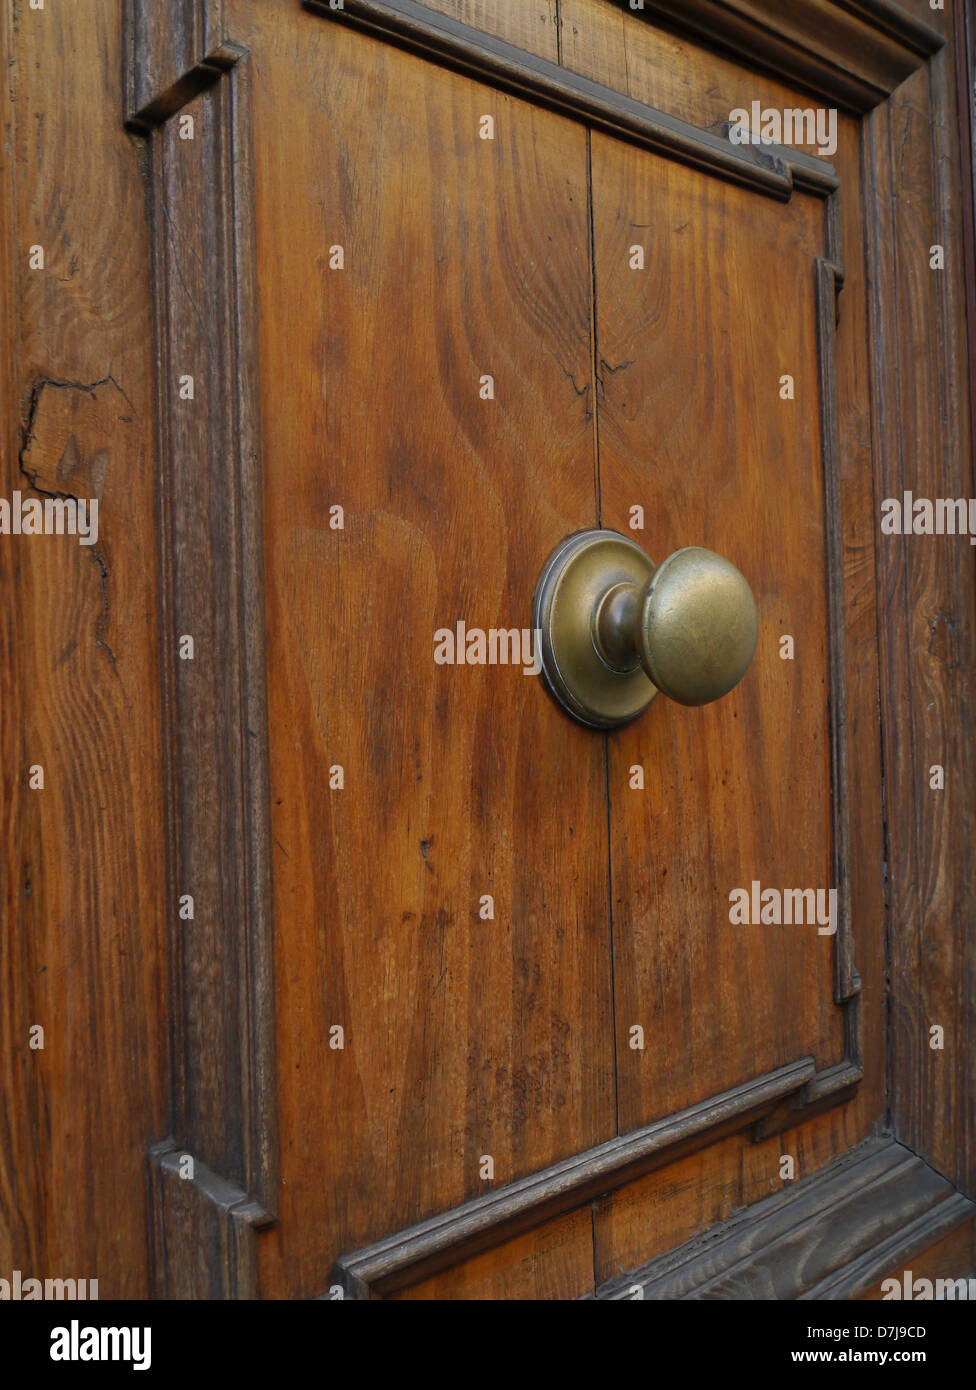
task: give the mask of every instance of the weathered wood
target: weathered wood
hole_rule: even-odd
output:
[[[427,0],[429,8],[439,11],[475,28],[494,35],[518,47],[554,61],[559,61],[559,25],[558,18],[559,0]]]
[[[54,11],[0,10],[0,69],[10,78],[0,143],[0,293],[10,307],[0,363],[5,488],[98,496],[102,514],[96,558],[72,545],[0,538],[0,792],[3,800],[0,1265],[88,1270],[104,1294],[233,1298],[321,1293],[338,1249],[387,1245],[388,1274],[361,1289],[400,1297],[573,1297],[755,1203],[784,1152],[808,1173],[862,1138],[886,1111],[884,865],[890,892],[892,1114],[899,1135],[971,1192],[976,1121],[961,1068],[975,1043],[972,836],[976,829],[967,731],[974,635],[971,550],[948,539],[878,536],[876,500],[911,487],[917,495],[972,495],[965,267],[973,187],[962,174],[952,62],[970,87],[958,36],[919,73],[953,22],[920,0],[690,0],[641,15],[609,0],[348,0],[352,21],[322,23],[289,0],[132,0],[124,55],[120,5],[78,0]],[[594,519],[597,415],[604,485],[628,379],[638,377],[654,351],[660,297],[631,334],[644,367],[604,352],[592,295],[585,129],[692,201],[696,235],[720,225],[744,243],[769,233],[767,272],[736,285],[741,320],[820,323],[816,354],[804,359],[820,412],[808,417],[812,459],[818,432],[832,460],[818,523],[827,587],[798,543],[835,647],[840,632],[847,698],[833,681],[831,807],[847,791],[850,826],[819,833],[835,881],[849,875],[861,993],[847,938],[803,991],[771,964],[746,971],[752,1008],[707,972],[682,1007],[660,1009],[660,992],[715,943],[699,926],[627,957],[628,918],[648,912],[643,894],[608,890],[604,745],[563,722],[531,681],[431,690],[425,661],[435,609],[472,621],[481,598],[515,626],[546,546]],[[931,1175],[876,1178],[837,1213],[853,1211],[860,1248],[782,1228],[772,1287],[809,1298],[867,1293],[903,1257],[949,1250],[961,1273],[973,1232],[965,1197],[924,1202]],[[621,1060],[621,1120],[660,1128],[683,1087],[816,1053],[784,1095],[769,1098],[562,1191],[543,1181],[609,1145],[620,1160],[646,1129],[615,1138],[614,1038],[623,1049],[629,989],[648,998],[660,1040],[680,1040],[711,1005],[699,1072],[653,1078],[637,1102]],[[752,164],[729,175],[723,123],[755,96],[764,106],[822,99],[863,110],[909,79],[864,123],[846,116],[833,170],[804,151],[746,152]],[[698,256],[702,362],[713,370],[712,398],[645,429],[633,482],[659,505],[684,429],[708,439],[709,410],[728,408],[722,304],[725,252]],[[158,480],[164,496],[161,621],[156,614],[150,293],[158,297],[161,383],[193,372],[205,426],[186,429],[186,402],[163,401]],[[209,631],[218,670],[173,665],[165,680],[171,844],[182,844],[164,884],[158,659],[180,630]],[[262,1233],[277,1192],[266,811],[275,818],[284,1221]],[[681,248],[671,198],[655,199],[641,231],[661,255],[660,296],[677,293]],[[503,360],[507,395],[496,420],[470,407],[460,378]],[[685,831],[711,825],[719,863],[724,835],[751,816],[748,795],[725,820],[680,787]],[[267,620],[278,780],[272,797],[260,737],[265,671],[259,641]],[[242,39],[255,48],[258,208],[247,208],[251,143]],[[181,924],[172,914],[184,868],[220,910]],[[701,514],[715,518],[723,461],[687,475]],[[325,789],[331,764],[353,748],[358,784],[344,802]],[[470,154],[463,125],[489,109],[500,120],[495,145]],[[782,853],[794,826],[789,801],[765,798]],[[473,919],[488,872],[505,930]],[[885,823],[877,714],[879,638],[884,656]],[[765,460],[761,411],[733,461]],[[758,498],[762,515],[789,524],[778,478]],[[157,257],[151,281],[140,182],[149,184]],[[177,143],[171,116],[191,113],[204,149]],[[625,870],[639,884],[648,836],[630,835]],[[165,1115],[165,1017],[173,1018],[173,1098]],[[685,881],[666,897],[694,917],[702,883]],[[174,1131],[150,1152],[150,1271],[146,1263],[145,1142]],[[346,534],[332,554],[328,506],[346,505]],[[776,273],[800,237],[809,276]],[[436,9],[546,62],[444,24]],[[353,1021],[343,1054],[328,1049],[330,1022]],[[24,248],[45,241],[49,268],[27,272]],[[942,803],[927,789],[931,762],[950,774]],[[764,726],[757,756],[773,762],[780,730]],[[49,784],[28,792],[23,769],[42,761]],[[796,766],[831,765],[808,738]],[[328,246],[347,248],[342,280],[328,268]],[[494,1154],[498,1187],[482,1184],[480,1156]],[[947,246],[947,272],[927,268],[934,241]],[[651,404],[673,360],[644,379]],[[28,1051],[26,1029],[41,1021],[44,1053]],[[929,1049],[927,1028],[945,1023],[943,1053]],[[614,210],[598,197],[597,244]],[[201,372],[220,381],[217,398],[200,396]],[[851,747],[846,771],[837,763],[840,727]]]
[[[639,1296],[646,1300],[699,1299],[848,1299],[868,1289],[884,1271],[974,1217],[976,1204],[954,1191],[951,1184],[903,1146],[887,1138],[869,1140],[817,1175],[797,1182],[644,1267],[623,1274],[599,1287],[593,1298],[624,1301]]]
[[[943,44],[938,30],[908,13],[892,0],[793,0],[787,5],[777,0],[644,0],[642,12],[631,12],[637,17],[670,25],[728,50],[750,65],[769,69],[855,112],[866,112],[882,101]],[[629,9],[629,0],[612,0],[616,4]]]
[[[193,1158],[167,1140],[149,1150],[149,1243],[153,1272],[153,1297],[171,1300],[208,1299],[252,1299],[258,1296],[253,1247],[254,1231],[269,1224],[268,1212],[231,1183],[194,1159],[192,1176],[188,1176],[187,1160]]]
[[[0,1268],[98,1278],[102,1298],[142,1298],[149,1288],[145,1225],[145,1137],[165,1132],[165,996],[161,952],[165,918],[160,829],[162,818],[155,610],[157,563],[153,515],[150,286],[139,153],[120,125],[121,13],[114,0],[79,0],[67,6],[0,5],[0,67],[3,77],[0,153],[0,495],[97,498],[98,541],[89,548],[70,535],[0,536],[3,631],[0,665],[0,818],[2,822],[0,986]],[[44,790],[28,789],[30,766],[44,766]],[[28,1046],[33,1024],[45,1028],[43,1051]],[[28,267],[33,245],[44,247],[44,269]]]
[[[882,1286],[882,1281],[895,1277],[904,1292],[907,1273],[909,1288],[917,1280],[926,1279],[932,1281],[934,1293],[937,1280],[976,1279],[976,1216],[936,1239],[924,1250],[914,1249],[909,1256],[910,1264],[889,1266],[879,1280],[854,1296],[860,1299],[882,1301],[891,1295],[891,1288]],[[968,1293],[972,1286],[967,1286]]]
[[[972,1054],[976,1024],[976,973],[970,927],[975,913],[972,845],[976,839],[973,750],[968,731],[976,717],[970,672],[976,651],[971,547],[964,536],[878,535],[878,559],[882,604],[878,633],[883,675],[882,716],[885,762],[891,1000],[890,1044],[893,1117],[897,1135],[970,1192],[976,1185],[976,1122],[962,1059]],[[877,503],[910,490],[917,498],[970,497],[973,489],[971,410],[965,387],[968,376],[959,156],[943,100],[952,52],[938,55],[930,72],[915,75],[867,125],[869,244],[872,270],[874,443]],[[929,266],[933,243],[946,247],[945,270]],[[931,788],[933,765],[945,768],[945,790]],[[944,1049],[932,1048],[930,1029],[945,1029]]]
[[[437,665],[433,634],[444,627],[528,628],[538,569],[564,534],[595,522],[586,172],[583,128],[337,23],[297,10],[288,28],[252,8],[234,31],[254,53],[257,239],[274,270],[260,285],[271,750],[276,922],[283,1230],[261,1241],[262,1288],[279,1297],[326,1289],[335,1257],[605,1141],[615,1134],[603,746],[569,722],[519,665]],[[479,138],[484,113],[495,117],[495,140]],[[494,399],[481,398],[482,375],[494,377]],[[334,505],[344,507],[344,529],[329,525]],[[493,1181],[482,1175],[482,1155],[494,1159]],[[484,895],[494,897],[494,917],[481,916]]]
[[[125,116],[133,125],[148,128],[172,114],[192,96],[204,80],[233,65],[233,54],[219,54],[224,34],[224,0],[123,0],[125,60],[123,66]],[[214,66],[212,73],[205,76],[203,70],[211,62]]]
[[[246,51],[228,46],[236,60],[225,76],[177,109],[194,120],[193,139],[181,139],[175,120],[161,124],[150,136],[150,203],[157,348],[158,513],[163,560],[159,618],[163,678],[164,754],[168,799],[168,905],[172,1073],[171,1128],[174,1140],[213,1181],[189,1180],[195,1211],[213,1197],[214,1182],[231,1185],[254,1214],[246,1228],[266,1221],[278,1198],[274,1090],[271,900],[261,471],[254,231],[251,179],[250,74]],[[213,1216],[179,1220],[166,1196],[173,1179],[161,1171],[152,1190],[165,1205],[155,1218],[165,1232],[157,1260],[157,1293],[192,1288],[199,1220],[227,1224],[231,1205],[221,1200]],[[245,1232],[223,1236],[237,1252],[217,1283],[223,1296],[249,1296],[255,1286],[252,1245]],[[188,636],[194,643],[190,658],[180,647]]]
[[[591,1212],[589,1206],[583,1206],[471,1258],[387,1295],[389,1300],[470,1300],[545,1301],[575,1299],[594,1289]]]

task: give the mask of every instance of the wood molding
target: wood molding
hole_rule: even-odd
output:
[[[658,23],[719,47],[751,68],[761,67],[859,115],[875,107],[943,45],[943,36],[890,0],[762,0],[643,0],[643,11],[631,11],[628,0],[614,0],[636,19]]]
[[[812,1058],[779,1069],[627,1135],[620,1136],[341,1258],[336,1263],[335,1282],[342,1284],[348,1298],[369,1298],[406,1286],[431,1273],[456,1264],[550,1218],[615,1189],[718,1138],[741,1131],[758,1118],[807,1086],[816,1074]]]
[[[231,52],[224,54],[221,47],[224,35],[224,0],[126,0],[124,15],[124,114],[128,125],[146,129],[179,108],[194,92],[193,84],[209,67],[214,79],[235,61]]]
[[[843,1012],[844,1053],[840,1063],[819,1069],[809,1085],[757,1122],[752,1135],[756,1142],[851,1098],[863,1075],[861,980],[854,961],[853,917],[850,886],[850,789],[847,726],[848,695],[846,673],[846,604],[840,472],[840,449],[836,402],[836,333],[844,275],[841,264],[839,193],[833,193],[825,203],[826,256],[815,260],[821,439],[823,465],[828,615],[833,885],[838,893],[838,923],[834,944],[834,1000]]]
[[[194,1159],[192,1177],[186,1176],[188,1155],[168,1140],[150,1150],[150,1236],[153,1297],[168,1299],[257,1299],[258,1292],[253,1233],[271,1223],[268,1213],[246,1193]]]
[[[307,10],[356,28],[445,66],[624,140],[779,200],[788,201],[796,187],[825,196],[838,186],[830,164],[806,153],[776,145],[736,146],[728,138],[728,125],[707,131],[434,10],[413,0],[344,0],[342,10],[332,10],[328,0],[302,0]]]
[[[885,536],[877,527],[878,653],[882,672],[880,716],[884,765],[888,924],[888,1088],[891,1123],[896,1134],[967,1192],[976,1197],[976,1110],[958,1063],[976,1048],[976,964],[971,933],[976,907],[973,867],[976,808],[971,730],[976,713],[971,675],[976,649],[972,547],[960,538]],[[876,507],[910,489],[917,498],[972,497],[974,423],[966,313],[965,180],[950,77],[954,56],[947,50],[864,123],[863,154],[871,326],[872,445]],[[950,800],[933,797],[925,771],[936,762],[949,770]],[[932,1025],[944,1027],[945,1051],[932,1051],[929,1039]],[[932,270],[929,247],[945,246],[945,268]]]
[[[888,1273],[976,1214],[976,1204],[957,1192],[948,1181],[909,1150],[888,1136],[867,1141],[812,1177],[798,1181],[642,1267],[608,1281],[586,1299],[625,1301],[633,1299],[819,1300],[856,1298]]]
[[[161,661],[168,854],[171,1087],[170,1139],[150,1152],[157,1295],[178,1297],[196,1286],[202,1251],[212,1250],[219,1297],[254,1296],[253,1229],[272,1220],[277,1198],[270,828],[257,323],[249,54],[228,40],[160,92],[145,87],[146,73],[171,78],[172,42],[205,37],[221,6],[181,6],[185,29],[139,28],[152,8],[137,0],[128,13],[136,65],[125,88],[143,105],[127,108],[127,122],[148,135],[148,201],[155,310]],[[170,117],[193,101],[195,133],[184,141]],[[177,648],[183,634],[194,638],[194,659],[180,659]],[[178,1159],[193,1157],[194,1178],[180,1177]],[[184,894],[193,897],[193,920],[179,916]],[[193,396],[184,400],[180,387],[191,377]]]

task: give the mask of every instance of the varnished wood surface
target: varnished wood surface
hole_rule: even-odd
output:
[[[81,0],[39,12],[2,6],[4,118],[8,138],[2,142],[4,407],[2,495],[35,488],[100,500],[98,544],[89,549],[70,536],[0,538],[7,628],[4,655],[3,735],[4,911],[0,948],[3,1052],[0,1151],[0,1266],[37,1274],[98,1278],[102,1297],[145,1296],[148,1290],[144,1146],[165,1124],[164,890],[158,694],[150,288],[144,196],[138,150],[120,124],[121,6]],[[27,790],[27,768],[44,765],[44,791]],[[28,270],[28,249],[45,246],[45,270]],[[28,1029],[45,1027],[44,1051],[29,1050]]]
[[[584,1206],[506,1244],[389,1296],[394,1300],[546,1300],[579,1298],[593,1289],[592,1236],[590,1207]]]
[[[974,807],[971,730],[974,715],[971,673],[976,645],[971,548],[963,536],[884,537],[878,549],[882,601],[879,641],[885,680],[883,719],[888,813],[892,1071],[895,1123],[907,1142],[972,1191],[976,1118],[965,1063],[973,1048],[976,988],[972,943]],[[866,139],[873,181],[868,221],[879,330],[874,343],[875,447],[878,497],[970,497],[973,483],[971,413],[967,392],[959,161],[933,155],[933,132],[940,143],[950,141],[952,56],[948,51],[937,58],[930,73],[916,74],[869,123]],[[927,325],[928,349],[917,358],[902,338],[905,323]],[[937,242],[947,247],[946,270],[930,269],[930,247]],[[945,791],[931,790],[931,766],[945,767]],[[932,1026],[945,1029],[945,1049],[930,1047]]]
[[[569,267],[586,258],[586,217],[554,196],[560,179],[579,192],[579,127],[568,169],[554,116],[527,121],[547,181],[519,214],[498,146],[491,150],[499,212],[446,197],[446,170],[462,181],[460,79],[431,78],[430,103],[414,102],[413,146],[390,126],[391,60],[380,69],[384,116],[328,169],[345,136],[335,112],[363,105],[351,64],[337,93],[296,83],[314,18],[292,4],[230,3],[225,35],[251,40],[264,89],[259,150],[267,194],[261,267],[264,333],[279,340],[262,388],[277,452],[274,629],[280,743],[287,751],[279,864],[298,849],[280,922],[298,922],[277,1002],[295,1066],[280,1083],[289,1125],[280,1145],[288,1174],[281,1227],[263,1236],[262,1293],[320,1292],[346,1231],[386,1233],[431,1202],[473,1189],[479,1134],[508,1127],[503,1156],[516,1172],[614,1129],[610,1047],[543,1067],[584,995],[593,1027],[611,1011],[605,935],[606,873],[591,845],[571,845],[569,869],[586,883],[583,905],[546,957],[531,954],[568,866],[552,787],[527,801],[504,771],[513,706],[536,688],[459,689],[479,668],[451,670],[433,735],[416,750],[392,738],[381,700],[399,700],[387,647],[419,641],[405,594],[442,594],[444,576],[470,575],[450,596],[470,623],[482,591],[510,605],[535,576],[525,540],[592,523],[595,497],[590,311]],[[0,1150],[0,1258],[9,1268],[74,1269],[100,1277],[103,1296],[148,1291],[144,1152],[165,1133],[165,964],[149,266],[139,144],[121,133],[121,6],[79,0],[44,30],[37,14],[2,9],[6,141],[0,155],[4,303],[16,305],[2,353],[5,495],[28,482],[17,456],[41,486],[99,494],[102,568],[76,542],[0,544],[4,605],[2,685],[4,900],[2,1037],[8,1050]],[[972,1049],[971,820],[965,740],[972,627],[970,558],[942,541],[879,545],[873,502],[905,485],[937,496],[970,492],[960,261],[933,285],[922,253],[932,239],[959,240],[960,192],[947,52],[869,120],[863,187],[857,122],[841,122],[846,279],[837,341],[852,771],[852,895],[864,910],[855,936],[863,989],[865,1078],[855,1102],[754,1146],[734,1137],[414,1289],[415,1296],[572,1296],[585,1291],[589,1224],[601,1280],[660,1253],[770,1189],[783,1151],[809,1173],[861,1138],[884,1107],[884,913],[881,866],[874,564],[879,563],[893,978],[895,1116],[902,1135],[970,1186],[974,1135],[957,1062]],[[435,7],[583,72],[706,128],[758,95],[766,105],[806,104],[791,88],[640,21],[617,43],[621,9],[591,0],[526,5],[438,2]],[[383,667],[383,686],[357,675],[356,700],[371,701],[359,769],[418,767],[425,787],[453,778],[468,799],[385,796],[380,815],[343,826],[322,781],[337,736],[353,743],[354,711],[335,724],[349,671]],[[515,406],[494,425],[456,431],[451,462],[410,472],[413,438],[433,439],[467,404],[444,390],[460,355],[471,368],[503,330]],[[469,911],[464,947],[452,957],[443,900],[473,896],[488,862],[498,900],[524,906],[535,892],[531,855],[549,876],[544,916],[488,950]],[[430,228],[409,220],[418,148],[435,153],[419,197],[466,233],[467,299],[430,258]],[[376,380],[384,397],[423,380],[396,445],[338,496],[344,444],[377,440]],[[403,937],[363,942],[325,879],[344,872],[358,907],[387,906],[412,882]],[[400,303],[417,261],[426,267],[422,296],[408,308],[414,343],[402,360],[378,311],[357,329],[367,299],[383,290]],[[372,259],[359,290],[328,286],[324,247],[354,235],[358,208]],[[336,1009],[359,1009],[341,1067],[367,1036],[366,1084],[345,1090],[323,1041]],[[462,978],[463,1005],[436,1005],[432,1035],[390,1030],[391,1002],[421,1014],[424,983]],[[360,595],[336,608],[328,594],[341,586],[325,518],[332,500],[347,505],[346,561]],[[462,1130],[431,1151],[425,1109],[435,1091],[465,1096]],[[554,711],[525,705],[517,747],[544,761]],[[569,727],[571,776],[597,806],[589,736]],[[518,447],[532,429],[564,463],[559,486]],[[941,811],[918,776],[935,760],[955,769]],[[923,1047],[927,1023],[947,1019],[953,1049],[933,1059]],[[490,715],[492,732],[442,759],[456,731]],[[352,400],[323,397],[326,364],[353,377]],[[415,1167],[391,1178],[386,1156],[405,1134]],[[581,953],[583,979],[559,984],[560,951]],[[447,512],[450,551],[442,573],[431,536]],[[49,269],[27,273],[24,247],[45,241]],[[512,1036],[496,1068],[474,1077],[475,1061]],[[325,633],[348,631],[340,663],[327,662]],[[46,792],[27,792],[24,768],[45,762]],[[49,1026],[45,1053],[25,1049],[27,1027]],[[350,1121],[367,1126],[368,1150],[342,1143]],[[939,30],[947,19],[918,0],[903,5]],[[539,245],[533,280],[510,248]],[[350,366],[369,336],[382,345],[366,366]],[[433,331],[436,318],[462,331],[462,348]],[[320,939],[338,921],[345,937],[341,954]],[[871,299],[857,249],[871,247]],[[403,167],[391,182],[383,163],[398,148]],[[377,548],[392,557],[384,580],[371,562]],[[392,611],[389,645],[373,618]],[[393,507],[411,477],[405,518]],[[476,833],[458,836],[457,808]]]
[[[255,54],[255,122],[266,134],[257,156],[258,241],[280,274],[262,281],[261,348],[275,877],[280,1125],[284,1134],[281,1252],[276,1232],[263,1239],[267,1288],[293,1292],[314,1276],[324,1289],[334,1256],[484,1191],[480,1156],[491,1155],[499,1185],[609,1137],[614,1133],[603,752],[600,743],[569,723],[519,668],[435,666],[432,635],[441,626],[528,626],[537,571],[563,534],[595,521],[585,140],[582,129],[307,14],[300,32],[242,34]],[[360,101],[368,63],[376,118],[350,126],[343,113]],[[281,106],[282,85],[298,66],[294,108]],[[482,114],[495,114],[496,140],[478,139]],[[346,270],[329,271],[330,245],[345,247]],[[329,530],[329,507],[345,507],[345,531]],[[495,921],[479,919],[481,895],[495,896]],[[479,379],[494,376],[496,400],[479,399]],[[345,789],[329,790],[329,767],[344,767]],[[345,1050],[329,1048],[331,1025],[345,1028]]]
[[[615,1190],[653,1168],[665,1167],[682,1154],[703,1148],[725,1134],[740,1133],[788,1098],[803,1094],[814,1081],[814,1062],[806,1058],[746,1083],[646,1127],[629,1132],[536,1173],[339,1258],[334,1272],[349,1296],[362,1298],[396,1289],[465,1260],[551,1217]]]
[[[498,3],[494,0],[430,0],[429,8],[448,15],[485,32],[494,35],[530,52],[553,61],[559,61],[559,16],[560,0],[525,0],[521,3]]]
[[[666,703],[608,741],[620,1127],[623,1131],[731,1086],[743,1076],[812,1053],[823,1063],[839,1060],[839,1024],[832,996],[833,942],[810,927],[733,926],[729,920],[729,892],[737,887],[832,884],[825,544],[813,260],[824,251],[821,202],[796,197],[785,210],[753,199],[594,135],[592,153],[600,405],[599,442],[602,525],[627,532],[634,504],[645,509],[646,530],[634,534],[658,563],[681,545],[704,545],[730,558],[752,583],[760,613],[760,645],[750,673],[728,698],[697,711]],[[779,400],[780,375],[795,376],[796,400]],[[646,270],[631,270],[630,246],[646,244]],[[644,1052],[630,1047],[629,1029],[639,1023],[646,1034]],[[780,660],[781,635],[794,636],[796,660]],[[645,769],[646,791],[629,786],[634,764]]]

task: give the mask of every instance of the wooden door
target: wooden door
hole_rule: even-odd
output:
[[[969,696],[956,669],[972,641],[972,584],[960,538],[933,537],[929,558],[882,538],[877,508],[895,490],[969,495],[960,165],[935,166],[913,130],[918,91],[945,116],[943,31],[886,3],[863,8],[808,0],[773,21],[773,6],[693,1],[662,27],[661,6],[578,0],[487,7],[468,0],[181,3],[176,20],[148,0],[132,0],[123,30],[126,120],[141,149],[148,208],[145,284],[152,306],[160,739],[159,808],[131,833],[165,851],[159,991],[167,1025],[168,1105],[152,1122],[148,1292],[167,1297],[555,1298],[867,1296],[905,1262],[942,1258],[947,1275],[972,1262],[973,1118],[959,1063],[974,1014],[964,776],[930,800],[928,764],[962,768]],[[587,527],[626,533],[656,562],[683,545],[709,546],[748,578],[759,608],[759,644],[748,674],[725,699],[696,709],[657,699],[640,719],[606,734],[563,712],[534,663],[532,598],[544,562],[563,538]],[[753,110],[833,112],[835,140],[736,144],[729,123]],[[921,260],[934,186],[961,252],[941,278]],[[19,466],[43,480],[48,443],[30,430]],[[828,915],[788,916],[802,899]]]

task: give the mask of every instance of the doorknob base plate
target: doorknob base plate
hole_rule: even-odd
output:
[[[567,537],[554,551],[544,567],[536,589],[533,612],[533,627],[540,631],[541,667],[547,684],[556,701],[576,719],[592,728],[611,729],[631,721],[643,712],[658,692],[640,665],[625,673],[614,669],[601,658],[594,641],[593,619],[605,594],[621,582],[644,587],[656,567],[642,549],[629,538],[611,530],[586,530]]]

